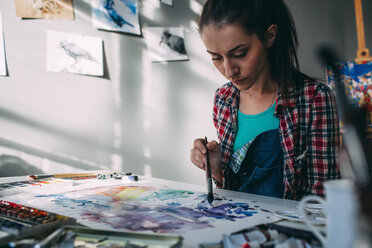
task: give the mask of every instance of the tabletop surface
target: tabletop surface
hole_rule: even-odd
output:
[[[185,183],[155,178],[148,178],[140,176],[138,181],[111,179],[102,180],[96,179],[76,180],[52,179],[12,188],[0,189],[0,199],[41,209],[74,218],[83,225],[93,228],[167,235],[183,236],[183,247],[196,247],[201,243],[219,242],[223,235],[261,224],[275,222],[281,219],[273,213],[277,211],[296,211],[299,202],[214,188],[215,201],[210,206],[206,200],[206,187]],[[15,177],[11,178],[0,178],[0,185],[14,181],[21,182],[26,180],[26,177]],[[127,225],[129,217],[133,223]]]

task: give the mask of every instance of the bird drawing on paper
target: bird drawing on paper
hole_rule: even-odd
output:
[[[160,43],[158,44],[160,45],[163,43],[167,45],[171,50],[183,55],[186,55],[186,51],[184,43],[184,39],[181,37],[176,35],[172,35],[168,30],[164,30],[162,34]]]
[[[122,16],[118,14],[114,7],[115,3],[114,0],[105,0],[103,6],[106,9],[109,16],[112,20],[118,27],[122,27],[124,25],[129,25],[130,27],[134,27],[134,25],[125,20]],[[132,10],[133,13],[132,5],[128,5],[129,3],[125,5]],[[137,9],[133,10],[136,11],[136,10]]]
[[[65,51],[68,56],[74,59],[74,63],[69,67],[73,67],[78,64],[83,60],[93,61],[91,62],[99,63],[89,52],[80,47],[74,43],[64,40],[59,43],[59,47]]]
[[[29,1],[32,5],[35,11],[38,12],[46,14],[54,14],[60,12],[62,8],[62,6],[59,2],[59,0],[29,0]]]

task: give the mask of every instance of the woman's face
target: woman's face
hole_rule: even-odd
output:
[[[220,26],[209,24],[203,28],[201,36],[209,54],[211,55],[214,66],[218,69],[220,73],[233,83],[239,90],[247,90],[256,82],[269,76],[270,70],[268,60],[267,49],[261,40],[260,40],[256,34],[248,35],[240,24],[228,24]]]

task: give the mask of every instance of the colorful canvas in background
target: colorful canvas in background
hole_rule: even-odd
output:
[[[24,18],[34,18],[57,19],[65,19],[74,20],[74,12],[72,2],[72,0],[14,0],[16,8],[16,16]]]
[[[141,35],[141,30],[139,20],[138,5],[137,0],[92,0],[92,16],[93,26],[99,29],[103,29],[105,30],[123,32],[137,35]]]
[[[0,76],[6,76],[7,74],[6,62],[5,53],[4,35],[3,33],[2,16],[1,11],[0,13]]]
[[[183,28],[173,27],[147,27],[146,30],[146,42],[148,50],[149,55],[152,62],[178,61],[188,60],[187,52],[186,52],[184,36]]]
[[[342,80],[345,84],[345,88],[351,105],[356,108],[363,106],[367,108],[370,113],[372,112],[372,101],[371,103],[372,95],[372,62],[368,62],[363,64],[358,64],[354,62],[342,62],[337,65],[340,70]],[[327,66],[327,80],[330,86],[334,89],[335,80],[333,71]],[[372,122],[369,114],[369,118],[368,122],[369,126],[372,126]]]
[[[52,72],[64,72],[69,73],[90,75],[99,76],[103,76],[103,43],[102,38],[85,36],[76,34],[53,31],[49,30],[47,40],[47,71]]]

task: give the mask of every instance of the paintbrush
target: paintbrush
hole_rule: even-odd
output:
[[[207,199],[210,204],[213,202],[214,198],[212,184],[211,166],[210,165],[209,152],[207,146],[206,149],[206,155],[207,161],[206,168],[206,172],[207,190],[208,194],[207,195]],[[208,141],[207,142],[207,137],[205,137],[205,145],[207,145]]]
[[[100,174],[102,174],[104,173],[102,172],[86,172],[84,173],[78,173],[60,174],[50,174],[32,175],[28,175],[27,178],[28,180],[32,180],[50,178],[69,178],[88,177],[96,177]],[[114,172],[105,172],[104,174],[110,174],[114,174]]]

